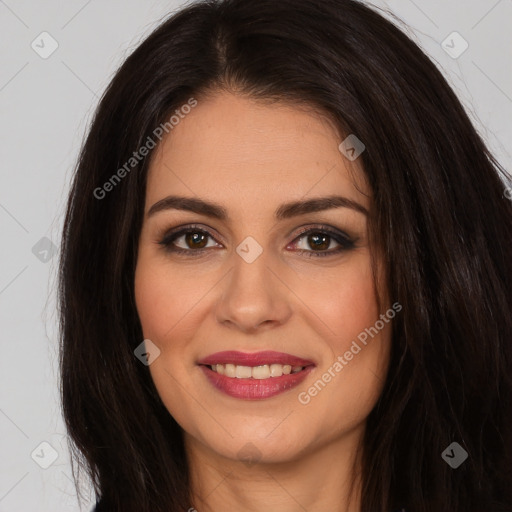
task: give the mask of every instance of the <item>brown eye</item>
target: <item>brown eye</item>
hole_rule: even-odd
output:
[[[203,250],[212,248],[221,247],[209,232],[199,228],[190,227],[170,233],[159,242],[167,251],[177,253],[202,253]]]
[[[303,230],[288,247],[306,256],[312,257],[315,256],[333,256],[352,249],[355,247],[355,241],[342,232],[334,231],[326,226],[324,227]]]
[[[310,231],[309,233],[305,233],[297,238],[296,247],[298,250],[308,252],[333,252],[340,244],[333,236],[327,233],[316,231]]]
[[[185,235],[185,241],[188,247],[192,249],[198,248],[202,248],[206,246],[208,238],[207,234],[200,232],[190,232]]]
[[[331,241],[331,236],[324,234],[311,234],[306,238],[310,248],[314,250],[324,250],[328,249]]]

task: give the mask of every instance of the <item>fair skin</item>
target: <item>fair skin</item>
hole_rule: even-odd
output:
[[[162,352],[148,368],[164,405],[183,429],[190,469],[193,503],[198,512],[236,510],[255,512],[278,510],[282,512],[317,511],[360,512],[360,459],[356,453],[364,432],[366,419],[381,393],[388,365],[391,328],[388,324],[323,387],[306,404],[297,397],[308,390],[345,353],[360,333],[374,324],[389,306],[385,289],[378,288],[385,300],[378,310],[371,270],[366,215],[354,208],[338,207],[276,219],[275,212],[283,203],[340,195],[369,210],[371,195],[356,161],[351,164],[337,148],[342,139],[331,123],[314,111],[279,103],[265,103],[227,92],[218,92],[198,100],[198,105],[172,130],[155,151],[148,175],[144,221],[141,233],[135,280],[136,301],[145,339],[150,339]],[[252,400],[231,397],[212,385],[197,362],[202,358],[225,349],[250,353],[272,349],[313,361],[315,366],[300,385],[269,398]],[[173,207],[148,215],[151,206],[169,195],[199,199],[222,206],[228,214],[225,220]],[[178,254],[159,244],[171,229],[192,225],[210,234],[175,238],[170,245],[189,252]],[[237,253],[236,247],[250,235],[263,251],[250,264]],[[318,241],[319,226],[349,235],[354,247],[343,246],[331,236]],[[309,226],[318,237],[313,240],[299,230]],[[247,450],[254,452],[251,463],[246,462]],[[311,253],[324,251],[324,258]]]

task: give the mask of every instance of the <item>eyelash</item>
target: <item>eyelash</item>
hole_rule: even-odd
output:
[[[333,250],[319,251],[300,249],[296,250],[301,254],[305,254],[309,257],[324,257],[334,255],[354,248],[356,240],[352,240],[349,236],[341,232],[335,231],[324,225],[315,226],[302,229],[297,235],[292,242],[293,243],[310,234],[318,234],[328,236],[340,246]],[[164,250],[171,253],[185,255],[193,257],[203,255],[205,251],[212,248],[185,249],[173,246],[173,242],[185,235],[192,233],[205,235],[215,240],[212,234],[207,230],[197,225],[189,225],[172,231],[167,233],[162,240],[157,243],[163,246]]]

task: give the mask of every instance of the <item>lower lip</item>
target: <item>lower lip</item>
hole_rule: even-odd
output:
[[[227,377],[212,370],[207,366],[201,365],[202,370],[212,385],[219,390],[232,397],[247,400],[257,400],[269,398],[275,396],[291,389],[299,385],[307,376],[313,368],[313,366],[309,366],[299,372],[277,377],[270,377],[266,379],[252,379],[254,378],[243,379]]]

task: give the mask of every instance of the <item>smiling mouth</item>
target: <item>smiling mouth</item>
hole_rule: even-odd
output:
[[[241,379],[256,379],[260,380],[279,377],[300,372],[304,370],[305,366],[293,366],[274,363],[275,364],[267,364],[256,366],[249,366],[230,364],[221,364],[207,365],[211,370],[226,377]]]
[[[270,398],[298,386],[313,370],[316,365],[313,361],[282,352],[270,351],[263,351],[251,353],[236,351],[225,351],[212,354],[196,362],[202,370],[209,383],[222,392],[232,397],[245,400],[256,400]]]
[[[257,400],[271,398],[297,386],[304,380],[313,369],[315,365],[299,366],[283,365],[276,363],[251,367],[242,365],[235,365],[230,363],[224,364],[218,364],[211,365],[201,364],[200,367],[203,371],[207,379],[215,388],[232,397],[245,400]]]

